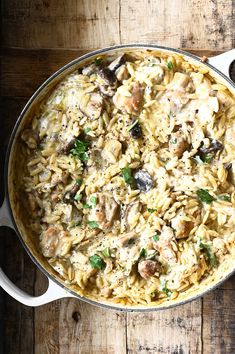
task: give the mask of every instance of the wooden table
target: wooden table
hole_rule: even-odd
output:
[[[199,54],[214,54],[234,47],[234,17],[232,11],[234,2],[230,0],[174,0],[108,0],[83,0],[4,0],[2,8],[2,26],[1,113],[0,128],[1,148],[0,161],[2,166],[8,136],[22,107],[37,87],[59,67],[83,53],[93,49],[120,43],[136,42],[155,43],[162,45],[185,48]],[[146,314],[137,313],[133,314],[103,310],[73,299],[65,299],[34,309],[23,306],[1,291],[0,301],[0,351],[5,354],[44,354],[49,353],[72,354],[77,353],[86,354],[163,353],[180,354],[235,353],[235,313],[234,309],[235,289],[235,276],[218,289],[201,299],[174,309]],[[16,235],[6,228],[2,228],[0,236],[0,258],[6,272],[15,284],[31,294],[41,294],[47,283],[45,278],[35,267],[20,245]]]

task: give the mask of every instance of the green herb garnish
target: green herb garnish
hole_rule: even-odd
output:
[[[160,232],[159,234],[159,232],[157,233],[152,237],[154,241],[158,241],[159,239]]]
[[[137,123],[138,125],[138,120],[136,119],[131,126],[128,127],[128,131],[130,131]]]
[[[223,201],[227,201],[230,202],[231,200],[231,196],[228,194],[221,194],[223,195],[219,195],[218,198],[219,199]]]
[[[97,197],[96,196],[92,196],[90,199],[90,201],[95,207],[97,203]]]
[[[101,269],[101,270],[105,268],[106,264],[104,261],[99,255],[95,254],[89,258],[90,263],[93,268],[97,269]]]
[[[153,213],[158,210],[156,209],[148,208],[147,211],[151,213]]]
[[[83,130],[85,134],[89,133],[91,130],[91,128],[87,127],[88,128],[84,128],[84,130]]]
[[[82,179],[76,179],[76,184],[79,186],[81,186],[83,181]]]
[[[129,167],[125,167],[121,169],[121,173],[124,179],[127,184],[132,184],[134,182],[134,178],[133,178],[131,169]]]
[[[102,58],[95,58],[94,63],[96,66],[100,66],[103,60]]]
[[[146,258],[147,256],[147,250],[143,248],[142,248],[140,252],[139,259],[142,258]]]
[[[200,249],[201,249],[205,252],[206,258],[210,265],[213,267],[217,265],[218,265],[218,261],[216,256],[215,255],[211,250],[211,247],[207,244],[206,244],[201,241],[200,241],[199,245]]]
[[[168,61],[170,62],[167,62],[167,65],[168,69],[172,70],[173,69],[173,65],[172,61]]]
[[[172,145],[173,144],[176,144],[177,143],[177,139],[176,138],[170,141]]]
[[[91,209],[92,207],[92,206],[86,203],[84,205],[83,203],[83,208],[86,209]]]
[[[205,163],[209,163],[213,160],[214,156],[214,154],[212,153],[207,153],[209,154],[205,154],[202,158],[203,162]]]
[[[95,221],[87,221],[88,226],[93,229],[94,229],[99,227],[98,223]]]
[[[164,284],[164,286],[162,288],[162,292],[163,292],[168,296],[166,297],[170,297],[172,293],[167,287],[167,280]]]
[[[209,192],[205,189],[198,189],[196,193],[198,197],[201,201],[201,202],[205,202],[203,203],[209,204],[216,200],[213,196],[209,194]]]
[[[110,248],[109,247],[105,248],[102,252],[102,254],[106,257],[110,258],[111,256],[110,252]]]
[[[84,141],[77,139],[75,143],[74,148],[71,149],[70,152],[74,157],[78,157],[83,162],[88,160],[88,153],[87,153],[89,142],[84,140]]]
[[[79,201],[81,200],[82,196],[80,193],[76,193],[75,197],[74,195],[74,200]]]
[[[196,156],[192,157],[192,161],[193,160],[199,165],[203,165],[204,162],[203,161],[200,157],[199,155],[194,155]]]

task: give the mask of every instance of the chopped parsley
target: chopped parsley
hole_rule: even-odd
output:
[[[91,209],[92,207],[92,206],[86,203],[83,205],[84,210],[85,209]]]
[[[87,127],[88,128],[84,128],[84,130],[83,130],[85,134],[88,134],[91,130],[91,128]]]
[[[172,145],[173,144],[176,144],[177,143],[177,139],[176,138],[170,141]]]
[[[201,165],[205,163],[209,163],[213,160],[214,156],[214,154],[213,153],[209,153],[207,154],[202,154],[199,156],[200,155],[196,155],[193,157],[192,158],[197,164]]]
[[[159,237],[160,233],[158,232],[152,237],[154,241],[158,241],[159,239]]]
[[[206,258],[206,259],[213,268],[215,266],[218,265],[218,261],[216,256],[215,255],[212,251],[210,246],[207,244],[206,244],[201,241],[200,241],[199,245],[200,249],[201,249],[205,252]]]
[[[81,186],[83,181],[82,179],[76,179],[76,184],[79,186]]]
[[[170,297],[172,293],[167,287],[167,280],[163,285],[162,289],[162,293],[163,292],[168,296],[166,297]]]
[[[134,178],[133,178],[131,169],[127,166],[121,169],[121,173],[124,179],[127,184],[132,184],[134,182]]]
[[[230,202],[231,200],[231,196],[228,194],[221,194],[223,195],[219,195],[218,198],[219,199],[223,201],[227,201]]]
[[[95,221],[87,221],[88,226],[93,229],[94,229],[99,227],[98,223]]]
[[[82,196],[79,192],[75,194],[77,195],[74,196],[74,200],[79,201],[81,200]]]
[[[103,256],[108,258],[111,257],[110,248],[108,247],[106,248],[102,251],[102,254],[105,255]]]
[[[90,263],[93,268],[97,269],[101,269],[101,270],[105,268],[106,264],[104,261],[99,255],[95,254],[89,258]]]
[[[71,149],[70,152],[73,156],[78,158],[83,162],[88,160],[88,153],[87,153],[89,142],[84,140],[82,141],[78,139],[77,139],[75,143],[74,148]]]
[[[209,192],[205,189],[198,189],[196,193],[198,197],[201,201],[202,202],[208,204],[209,204],[216,200],[213,196],[209,194]]]
[[[191,158],[199,165],[203,165],[204,162],[203,161],[200,157],[199,155],[195,155],[195,156]]]
[[[139,259],[144,258],[148,257],[147,256],[147,250],[143,248],[142,248],[140,252]]]
[[[146,210],[151,213],[155,213],[153,212],[157,211],[157,209],[149,208]]]
[[[96,66],[100,66],[102,63],[103,59],[101,58],[95,58],[94,63]]]
[[[172,61],[168,61],[167,64],[168,69],[172,70],[173,69],[173,65]]]
[[[96,196],[92,196],[90,199],[90,201],[95,207],[97,203],[97,197]]]

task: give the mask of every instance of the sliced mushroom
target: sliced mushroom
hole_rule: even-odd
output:
[[[30,129],[26,129],[22,132],[21,137],[21,139],[25,142],[30,149],[36,149],[40,141],[38,133],[35,131]]]
[[[139,213],[140,211],[141,205],[139,201],[134,201],[125,207],[125,209],[122,209],[122,219],[121,221],[123,225],[127,230],[131,230],[136,224],[136,217]]]
[[[102,113],[103,109],[104,102],[103,97],[98,93],[94,92],[90,94],[90,97],[86,107],[80,108],[85,115],[92,119],[96,119],[100,117]]]
[[[188,237],[191,230],[193,229],[194,225],[192,221],[187,221],[183,219],[184,215],[181,211],[179,214],[174,217],[171,221],[171,225],[172,227],[175,231],[175,235],[176,239],[181,239],[186,238]]]
[[[74,138],[73,138],[70,140],[64,143],[60,149],[59,147],[59,151],[58,149],[59,153],[61,153],[67,155],[69,154],[71,149],[74,147],[76,140],[75,136]]]
[[[111,163],[113,163],[117,162],[120,157],[120,156],[122,149],[122,144],[117,140],[113,139],[106,141],[106,142],[102,152],[102,157],[106,160]]]
[[[91,214],[90,217],[93,220],[97,221],[97,222],[101,228],[107,228],[111,226],[116,218],[118,217],[119,205],[114,199],[110,193],[109,193],[103,192],[105,193],[98,193],[97,196],[97,203],[95,207],[91,210]]]
[[[138,271],[142,278],[147,279],[152,276],[153,276],[157,269],[157,263],[155,261],[151,260],[143,260],[138,263]]]
[[[135,241],[136,235],[136,233],[134,232],[129,232],[127,233],[123,233],[119,239],[117,243],[117,244],[119,247],[123,247],[131,245],[133,245]]]
[[[107,85],[111,87],[113,87],[116,83],[116,77],[113,71],[112,71],[108,68],[101,68],[101,69],[97,71],[97,73],[102,79],[105,83]]]
[[[126,58],[125,54],[122,54],[109,64],[108,69],[112,71],[113,72],[115,72],[121,65],[125,63],[126,59]]]
[[[134,179],[137,187],[140,191],[147,192],[153,187],[153,182],[152,178],[148,172],[144,170],[139,170],[133,174]]]
[[[180,129],[178,132],[172,133],[169,142],[169,149],[173,154],[179,158],[182,157],[183,153],[189,148],[189,144],[185,138],[183,133]]]
[[[216,152],[223,150],[223,144],[217,140],[213,139],[210,139],[210,144],[207,148],[203,143],[198,149],[199,153],[206,155],[207,154],[216,154]]]
[[[132,137],[132,138],[136,139],[140,139],[142,136],[142,130],[140,125],[138,121],[137,120],[137,123],[135,119],[132,123],[132,127],[133,126],[130,130],[130,134]]]

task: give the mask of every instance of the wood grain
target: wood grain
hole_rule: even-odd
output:
[[[0,88],[1,92],[0,133],[0,165],[3,166],[4,155],[9,135],[19,113],[26,101],[40,84],[61,66],[84,53],[91,50],[120,43],[143,42],[188,49],[196,54],[209,56],[234,47],[234,13],[235,5],[233,0],[174,0],[75,0],[3,0],[2,9],[2,27],[1,73]],[[0,317],[0,321],[4,322],[2,348],[3,354],[90,354],[94,353],[103,354],[152,354],[171,353],[169,354],[235,353],[235,316],[234,312],[235,276],[218,289],[203,298],[186,305],[166,311],[147,313],[125,313],[104,310],[73,299],[63,299],[35,309],[28,308],[18,303],[6,295],[0,295]],[[47,281],[31,262],[23,250],[16,236],[9,230],[1,228],[0,236],[0,260],[11,279],[20,287],[30,293],[40,294],[46,289]],[[1,181],[3,176],[3,169],[1,169]],[[2,196],[3,191],[2,184],[0,191]]]

